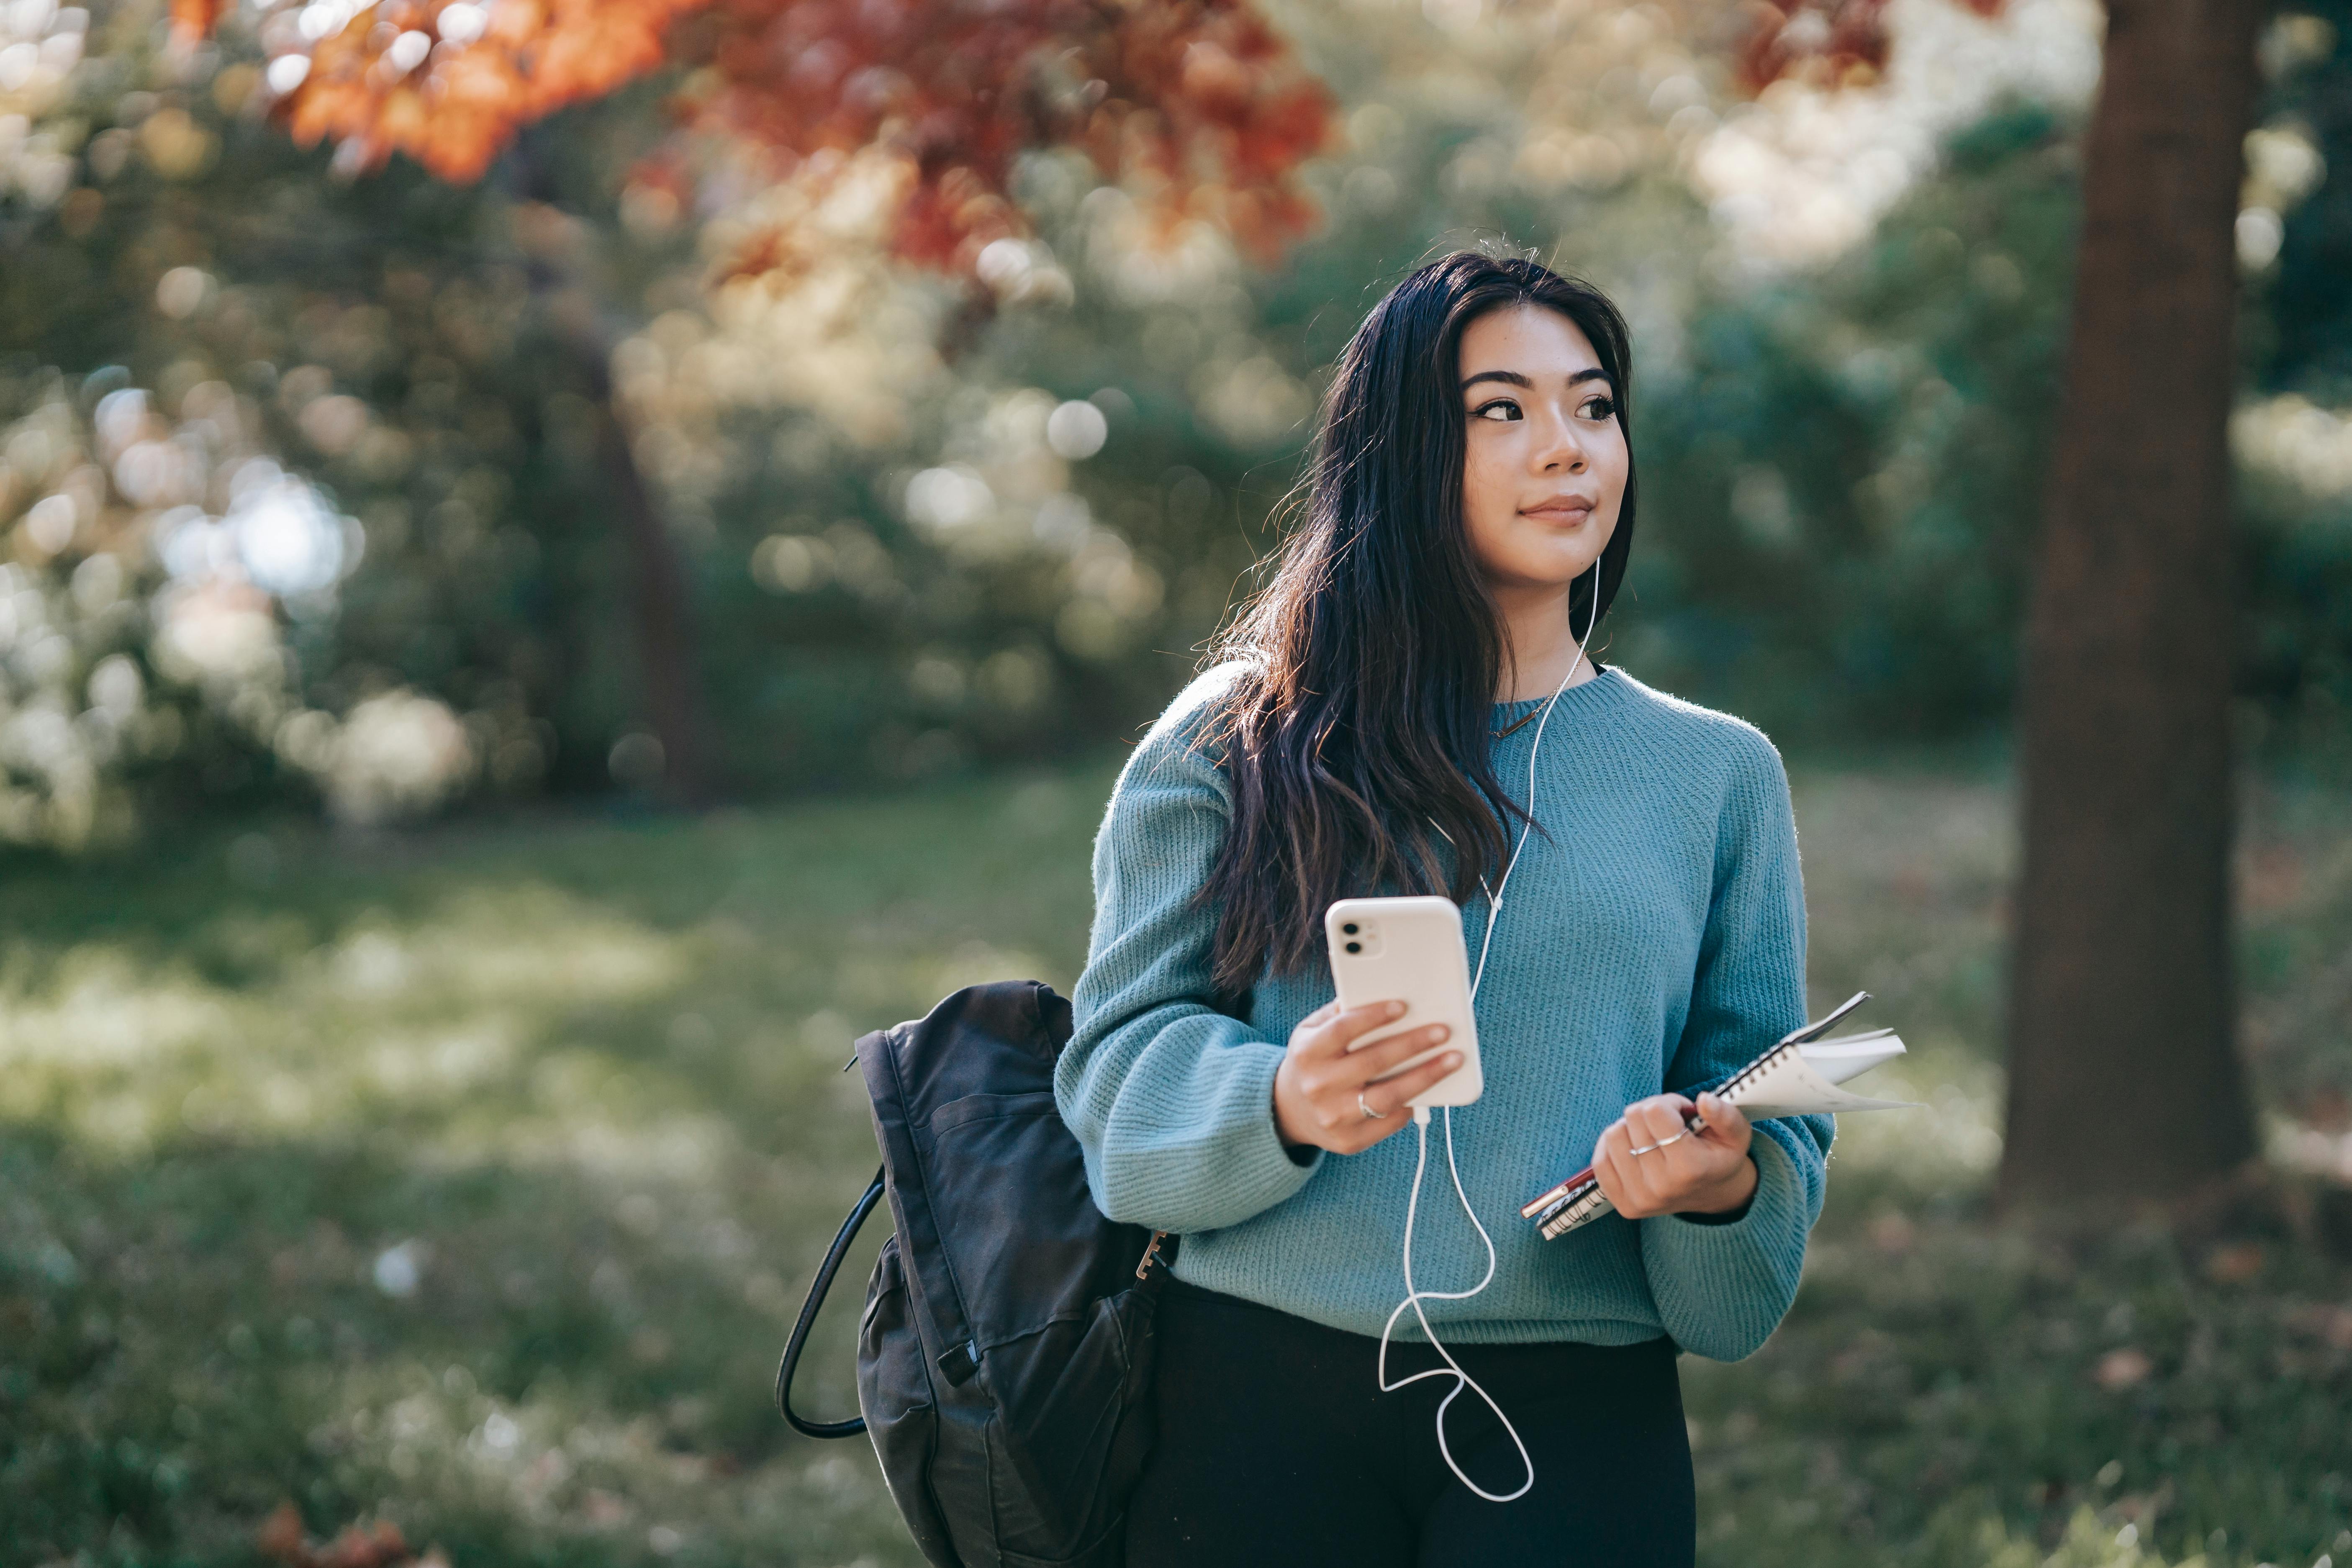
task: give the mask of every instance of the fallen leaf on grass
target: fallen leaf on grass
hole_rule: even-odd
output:
[[[2248,1242],[2218,1248],[2206,1258],[2205,1273],[2216,1282],[2231,1284],[2243,1283],[2261,1272],[2265,1259],[2263,1249],[2259,1244]]]
[[[2108,1352],[2100,1359],[2095,1370],[2095,1378],[2104,1387],[2110,1389],[2128,1388],[2145,1381],[2154,1369],[2149,1357],[2137,1348],[2124,1347]]]
[[[308,1556],[300,1513],[290,1501],[282,1501],[257,1531],[256,1547],[265,1556],[285,1563],[297,1562]]]
[[[2352,1309],[2330,1303],[2314,1303],[2294,1311],[2287,1320],[2292,1327],[2324,1342],[2338,1350],[2352,1351]]]
[[[411,1562],[411,1554],[398,1526],[381,1520],[372,1526],[350,1523],[315,1556],[318,1568],[388,1568]]]
[[[414,1555],[397,1525],[389,1521],[352,1521],[325,1543],[311,1543],[306,1537],[299,1510],[289,1500],[280,1502],[256,1532],[256,1546],[262,1554],[289,1568],[450,1568],[446,1558],[436,1546],[420,1557]]]

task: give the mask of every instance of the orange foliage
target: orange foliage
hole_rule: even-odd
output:
[[[1751,94],[1789,77],[1837,87],[1873,79],[1885,66],[1889,42],[1884,14],[1886,0],[1791,0],[1784,6],[1756,0],[1750,6],[1755,23],[1735,58],[1736,77]],[[1979,8],[1999,5],[2001,0],[1969,0]]]
[[[780,176],[816,155],[880,147],[910,169],[896,238],[901,254],[938,265],[966,267],[986,241],[1019,227],[1005,188],[1022,151],[1055,144],[1081,147],[1105,174],[1140,184],[1163,218],[1210,217],[1262,252],[1305,230],[1313,212],[1291,174],[1330,134],[1332,101],[1246,0],[288,0],[263,26],[281,93],[274,109],[303,144],[331,138],[345,173],[373,168],[398,151],[453,182],[478,179],[522,125],[669,64],[692,68],[677,102],[682,133],[720,133],[767,150]],[[209,26],[217,0],[179,0],[191,26]]]
[[[308,47],[309,72],[275,107],[300,143],[333,139],[348,173],[375,167],[395,152],[404,152],[443,178],[465,183],[479,177],[520,126],[572,102],[595,98],[665,62],[665,33],[672,18],[702,0],[383,0]],[[280,28],[273,43],[299,44],[299,31]],[[306,52],[299,47],[279,47],[276,56]]]
[[[1331,100],[1258,15],[1240,0],[1144,0],[1125,5],[1087,0],[1019,0],[989,5],[926,0],[731,0],[707,18],[716,26],[707,89],[689,105],[694,122],[798,155],[881,143],[910,161],[918,175],[901,221],[899,249],[921,259],[954,265],[1014,225],[1003,195],[1013,158],[1026,148],[1061,143],[1083,148],[1105,174],[1140,177],[1163,216],[1209,216],[1262,252],[1303,231],[1313,213],[1289,174],[1329,136]]]
[[[446,1559],[436,1549],[419,1557],[413,1553],[397,1526],[386,1521],[349,1524],[331,1541],[316,1544],[306,1540],[300,1514],[291,1501],[281,1502],[257,1531],[255,1545],[261,1554],[289,1568],[450,1568]]]
[[[1751,95],[1780,79],[1794,78],[1833,88],[1874,81],[1885,66],[1889,46],[1883,0],[1749,0],[1752,26],[1734,61],[1738,81]],[[2003,11],[2006,0],[1954,0],[1968,10],[1989,20]]]
[[[209,36],[227,9],[227,0],[171,0],[170,10],[173,35],[177,41],[190,43]]]

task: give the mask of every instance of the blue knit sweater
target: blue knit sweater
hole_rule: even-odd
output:
[[[1537,815],[1548,836],[1531,835],[1509,887],[1475,1007],[1486,1089],[1478,1103],[1452,1112],[1461,1180],[1500,1253],[1494,1282],[1475,1300],[1425,1307],[1449,1341],[1627,1343],[1669,1335],[1682,1347],[1723,1361],[1754,1352],[1792,1304],[1810,1229],[1822,1203],[1830,1117],[1762,1121],[1751,1144],[1759,1181],[1748,1210],[1731,1223],[1610,1215],[1549,1243],[1517,1214],[1519,1204],[1587,1162],[1599,1133],[1636,1098],[1714,1087],[1804,1019],[1805,917],[1793,816],[1779,753],[1752,725],[1670,697],[1612,668],[1561,695],[1542,740]],[[1180,1233],[1179,1278],[1347,1331],[1376,1335],[1402,1293],[1399,1258],[1417,1136],[1410,1127],[1360,1154],[1293,1159],[1272,1119],[1272,1084],[1292,1027],[1334,994],[1327,965],[1259,982],[1245,1021],[1213,1010],[1210,963],[1216,912],[1195,905],[1230,818],[1230,789],[1201,732],[1238,666],[1207,672],[1172,703],[1122,771],[1094,849],[1097,909],[1088,962],[1074,994],[1076,1028],[1056,1072],[1057,1103],[1083,1147],[1093,1197],[1111,1217]],[[1485,1256],[1445,1174],[1443,1111],[1434,1121],[1413,1256],[1421,1289],[1463,1289],[1477,1280]],[[1493,742],[1496,776],[1521,799],[1537,724]],[[1485,935],[1481,898],[1463,913],[1471,952]],[[1496,730],[1533,710],[1533,701],[1496,705]]]

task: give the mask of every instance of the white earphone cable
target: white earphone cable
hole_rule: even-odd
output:
[[[1452,1131],[1452,1107],[1447,1107],[1444,1125],[1447,1163],[1457,1198],[1481,1240],[1487,1258],[1484,1274],[1475,1285],[1463,1291],[1421,1290],[1412,1277],[1412,1241],[1427,1157],[1428,1107],[1413,1107],[1418,1148],[1402,1246],[1402,1268],[1406,1295],[1390,1315],[1380,1340],[1375,1375],[1381,1392],[1393,1392],[1423,1379],[1451,1374],[1457,1381],[1437,1407],[1435,1424],[1441,1456],[1465,1487],[1486,1501],[1509,1502],[1526,1494],[1534,1486],[1535,1471],[1525,1443],[1494,1397],[1465,1372],[1439,1340],[1420,1304],[1424,1300],[1466,1300],[1481,1293],[1494,1279],[1498,1258],[1490,1235],[1468,1198],[1458,1168]],[[1527,1474],[1519,1488],[1507,1493],[1489,1492],[1470,1479],[1452,1455],[1445,1430],[1445,1413],[1465,1387],[1475,1394],[1492,1410],[1517,1448]],[[1541,710],[1531,742],[1525,821],[1498,882],[1491,889],[1480,879],[1489,907],[1477,963],[1469,987],[1474,1008],[1507,888],[1534,822],[1538,779],[1537,761],[1550,711],[1586,660],[1586,647],[1597,622],[1601,563],[1595,560],[1593,604],[1584,637],[1578,641],[1570,669]],[[1386,1371],[1387,1352],[1397,1321],[1409,1308],[1444,1364],[1390,1382]]]
[[[1414,1120],[1418,1142],[1415,1174],[1409,1204],[1403,1250],[1403,1268],[1407,1295],[1391,1312],[1381,1336],[1376,1373],[1381,1392],[1393,1392],[1427,1377],[1452,1375],[1456,1383],[1442,1400],[1436,1414],[1436,1434],[1442,1456],[1460,1481],[1475,1494],[1494,1503],[1513,1501],[1531,1489],[1535,1479],[1531,1458],[1514,1426],[1491,1394],[1464,1370],[1436,1335],[1421,1307],[1422,1300],[1465,1300],[1484,1291],[1496,1268],[1496,1251],[1463,1191],[1453,1152],[1450,1109],[1447,1117],[1447,1151],[1457,1194],[1486,1248],[1486,1269],[1477,1284],[1465,1291],[1423,1290],[1413,1285],[1412,1269],[1412,1247],[1418,1197],[1426,1165],[1428,1115],[1426,1108],[1415,1108]],[[1517,1449],[1527,1476],[1519,1487],[1509,1493],[1488,1492],[1469,1478],[1451,1452],[1444,1426],[1447,1410],[1466,1386],[1493,1411]],[[1396,1321],[1410,1307],[1424,1335],[1445,1364],[1390,1381],[1386,1372],[1387,1352]]]

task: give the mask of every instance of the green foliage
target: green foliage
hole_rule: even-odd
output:
[[[2269,399],[2239,416],[2242,432],[2261,452],[2242,452],[2240,506],[2248,522],[2245,571],[2253,586],[2248,637],[2247,684],[2284,742],[2342,758],[2352,741],[2352,472],[2340,454],[2352,451],[2352,437],[2341,416],[2352,395],[2352,7],[2335,0],[2284,7],[2263,47],[2272,79],[2262,108],[2267,131],[2285,136],[2317,164],[2316,184],[2287,192],[2275,265],[2252,280],[2245,323],[2250,382]]]
[[[0,504],[20,503],[14,562],[0,563],[0,637],[15,652],[0,685],[0,845],[117,846],[135,836],[142,810],[200,779],[216,801],[269,797],[269,736],[291,708],[282,637],[267,598],[256,593],[206,593],[173,584],[152,551],[91,548],[130,508],[125,486],[154,503],[237,489],[247,519],[275,520],[297,548],[341,549],[341,524],[251,447],[233,393],[218,383],[189,389],[184,421],[162,421],[119,374],[96,375],[75,389],[52,374],[0,379]],[[194,519],[194,506],[153,509],[174,533]],[[181,534],[178,553],[202,552],[209,528]]]
[[[1821,274],[1711,299],[1690,321],[1686,358],[1652,385],[1643,413],[1644,512],[1660,520],[1639,551],[1626,656],[1678,689],[1704,691],[1784,733],[1934,734],[1986,724],[2008,711],[2029,544],[2054,409],[2074,205],[2073,146],[2046,110],[2016,104],[1957,139],[1947,173],[1898,205],[1866,244]]]
[[[2340,0],[2299,0],[2283,8],[2265,47],[2271,79],[2263,106],[2265,120],[2286,122],[2308,137],[2323,163],[2317,185],[2284,215],[2276,272],[2263,290],[2271,329],[2258,343],[2259,381],[2266,386],[2340,393],[2352,389],[2352,295],[2343,281],[2352,268],[2352,6]]]
[[[93,375],[81,414],[108,384],[143,387],[165,421],[195,420],[189,400],[233,399],[239,440],[303,476],[362,530],[365,567],[308,602],[270,607],[292,658],[292,706],[337,719],[383,694],[418,690],[467,716],[467,779],[488,794],[531,793],[585,761],[596,788],[610,784],[602,760],[628,708],[627,658],[604,624],[624,575],[593,517],[599,481],[585,460],[583,371],[545,322],[530,256],[514,240],[499,191],[447,187],[408,167],[358,184],[330,177],[327,151],[300,152],[262,118],[254,62],[208,45],[184,58],[163,48],[160,8],[131,0],[96,8],[89,50],[41,133],[68,146],[79,185],[49,205],[15,204],[0,224],[0,365],[29,394],[66,366]],[[315,766],[278,767],[286,739],[262,725],[242,757],[161,763],[150,809],[305,797]],[[111,554],[132,580],[150,582],[171,526],[163,507],[117,494],[55,563],[15,539],[18,566],[69,571],[80,561]],[[610,155],[608,127],[647,107],[629,100],[578,118],[551,178]],[[0,471],[0,525],[18,520],[55,476]],[[175,498],[223,511],[223,494]]]
[[[465,1568],[516,1563],[915,1563],[865,1446],[801,1440],[772,1415],[768,1384],[801,1289],[875,1158],[860,1087],[840,1070],[857,1032],[918,1013],[955,984],[1028,973],[1069,985],[1087,931],[1086,848],[1110,773],[1100,763],[873,801],[632,824],[462,825],[388,846],[331,839],[303,825],[186,840],[142,867],[15,868],[0,900],[0,1565],[248,1564],[255,1529],[289,1497],[317,1536],[381,1516]],[[2033,1243],[1983,1222],[2000,1084],[1990,1058],[2011,818],[2007,792],[1976,772],[1798,772],[1812,899],[1817,996],[1868,984],[1915,1047],[1897,1076],[1933,1112],[1847,1120],[1806,1285],[1786,1326],[1748,1363],[1683,1362],[1699,1475],[1704,1562],[1829,1568],[2140,1568],[2344,1560],[2352,1490],[2336,1435],[2352,1383],[2352,1268],[2279,1223],[2178,1241],[2137,1229],[2089,1244]],[[2252,1004],[2263,1029],[2304,1030],[2295,999],[2322,994],[2352,921],[2352,879],[2306,882],[2257,920],[2284,944],[2255,966]],[[2250,845],[2261,859],[2352,868],[2341,794],[2255,813]],[[848,1410],[856,1286],[880,1237],[866,1237],[813,1352],[801,1397],[815,1412]]]

